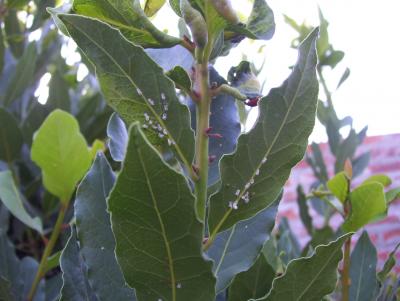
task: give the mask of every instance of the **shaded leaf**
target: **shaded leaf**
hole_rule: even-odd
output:
[[[71,235],[61,255],[60,265],[62,272],[63,285],[60,294],[60,301],[97,301],[98,299],[88,283],[87,274],[87,270],[82,257],[79,251],[79,246],[78,244],[76,231],[73,227],[72,230]]]
[[[370,152],[365,152],[367,153],[364,153],[353,160],[352,159],[353,173],[353,178],[354,178],[362,174],[362,173],[368,165],[370,161]]]
[[[382,270],[377,274],[377,276],[380,282],[383,283],[385,280],[387,276],[396,264],[396,259],[395,255],[400,246],[400,243],[398,243],[394,249],[389,255],[383,266]]]
[[[38,217],[33,218],[29,215],[24,207],[23,203],[22,196],[14,182],[13,176],[10,171],[2,171],[0,174],[0,198],[3,203],[7,208],[16,218],[29,227],[43,234],[43,228],[41,219]]]
[[[186,167],[191,169],[191,164],[194,152],[194,136],[190,126],[190,120],[188,108],[180,103],[176,95],[174,85],[164,74],[162,69],[153,62],[141,48],[130,43],[115,30],[103,23],[92,19],[74,15],[59,15],[76,43],[96,66],[96,71],[104,94],[110,104],[129,125],[134,121],[142,121],[147,136],[151,142],[157,145],[166,145],[170,144]]]
[[[305,301],[319,301],[325,296],[331,293],[335,288],[337,280],[337,268],[339,263],[342,258],[342,246],[345,241],[351,235],[347,234],[330,243],[330,244],[317,247],[314,254],[310,257],[296,259],[290,262],[285,273],[280,277],[274,279],[270,292],[265,297],[256,300],[275,300],[284,301],[288,300]]]
[[[88,269],[87,277],[93,291],[100,300],[136,300],[133,289],[129,288],[126,284],[121,271],[114,254],[115,242],[111,228],[110,217],[107,208],[106,200],[113,185],[115,180],[114,174],[106,159],[103,154],[99,153],[91,168],[79,186],[74,207],[75,211],[76,224],[77,232],[80,244],[80,251]]]
[[[170,36],[159,30],[154,26],[146,16],[140,5],[140,1],[136,0],[131,1],[127,0],[110,1],[106,0],[75,0],[73,3],[73,8],[78,14],[98,19],[120,30],[121,33],[130,41],[136,44],[145,47],[171,47],[180,43],[180,39]]]
[[[190,78],[188,74],[185,70],[185,69],[180,66],[175,66],[173,69],[169,70],[166,74],[175,84],[178,88],[183,90],[186,91],[191,91],[192,89],[192,83]]]
[[[0,160],[10,163],[20,155],[21,149],[23,144],[23,140],[22,133],[15,118],[3,108],[0,108]]]
[[[5,49],[5,41],[4,37],[3,30],[1,27],[2,22],[0,22],[0,74],[1,76],[4,67]]]
[[[59,70],[56,70],[52,75],[49,85],[49,96],[47,102],[47,104],[51,105],[54,109],[58,108],[59,109],[69,112],[71,111],[71,103],[69,95],[69,86]]]
[[[61,273],[57,274],[57,275],[50,278],[46,279],[45,285],[46,301],[54,301],[59,300],[59,294],[61,290],[63,282]]]
[[[4,20],[4,28],[6,36],[6,40],[12,53],[15,58],[19,58],[23,55],[25,47],[25,39],[23,31],[23,24],[19,20],[17,14],[18,11],[15,9],[9,9],[6,14]]]
[[[47,258],[46,265],[46,267],[44,273],[45,274],[49,271],[59,266],[61,254],[61,251],[59,251],[55,253]]]
[[[236,276],[233,282],[229,288],[229,301],[239,301],[248,300],[252,298],[258,298],[263,296],[268,293],[271,287],[272,282],[275,277],[275,272],[273,268],[268,264],[263,254],[261,254],[257,260],[251,268],[247,271],[241,273]]]
[[[7,107],[14,101],[24,93],[26,88],[31,84],[35,69],[36,66],[37,56],[36,44],[33,42],[29,44],[20,60],[19,60],[14,72],[11,77],[10,81],[7,86],[3,101],[4,106]]]
[[[378,288],[378,283],[376,274],[377,256],[377,252],[369,237],[367,232],[364,230],[356,245],[351,255],[350,264],[350,275],[351,283],[349,293],[349,300],[356,301],[375,300],[374,296]]]
[[[269,207],[265,209],[250,219],[238,223],[230,229],[218,234],[215,240],[206,254],[214,261],[213,271],[217,278],[217,282],[216,287],[217,293],[228,287],[235,276],[241,272],[246,271],[253,265],[260,253],[265,243],[270,237],[270,233],[274,227],[277,209],[280,199],[279,199]]]
[[[61,202],[67,203],[75,189],[76,184],[80,181],[90,166],[91,160],[90,154],[85,139],[80,132],[78,123],[74,117],[68,113],[57,109],[48,116],[36,134],[32,145],[31,154],[32,159],[42,170],[44,185],[48,191],[60,198]]]
[[[280,257],[281,261],[285,264],[287,264],[293,259],[300,257],[301,253],[299,242],[297,241],[296,237],[292,231],[291,231],[288,219],[285,217],[283,217],[280,222],[279,227],[279,238],[277,242],[277,253],[276,255]]]
[[[340,79],[336,88],[337,89],[347,80],[350,75],[350,71],[351,72],[349,68],[346,68]]]
[[[220,165],[222,184],[221,190],[216,194],[212,196],[210,201],[209,228],[213,235],[234,225],[237,221],[251,217],[274,201],[288,178],[291,168],[297,164],[303,157],[309,137],[314,125],[318,88],[315,69],[317,61],[315,50],[315,43],[318,32],[316,28],[301,45],[298,61],[292,73],[280,88],[272,89],[269,95],[260,101],[260,115],[254,128],[248,133],[240,136],[236,152],[223,158]],[[229,207],[231,203],[239,205],[237,211]],[[249,202],[242,202],[248,198]]]
[[[119,162],[123,161],[124,157],[125,157],[126,149],[128,141],[128,132],[125,123],[120,118],[117,113],[113,113],[109,121],[107,128],[107,134],[109,138],[108,146],[112,157],[115,161]]]
[[[354,189],[350,194],[351,210],[350,216],[346,220],[343,225],[343,229],[348,232],[351,231],[357,231],[358,229],[382,216],[382,215],[386,213],[387,208],[383,185],[377,182],[372,182],[370,183],[364,184]]]
[[[10,282],[6,279],[0,276],[0,300],[5,301],[14,301],[15,299],[11,292],[11,286]]]
[[[26,256],[21,260],[20,265],[20,273],[19,277],[22,279],[23,285],[21,289],[21,300],[25,300],[29,293],[36,274],[39,266],[39,264],[36,260],[31,257]],[[38,284],[36,292],[34,296],[33,301],[45,301],[45,281],[43,278]]]
[[[184,177],[166,165],[158,153],[151,147],[141,131],[137,123],[130,128],[129,140],[126,157],[123,163],[123,167],[109,198],[109,210],[111,214],[113,232],[116,239],[116,255],[127,283],[136,289],[136,293],[139,300],[210,300],[215,297],[214,288],[215,280],[211,270],[211,263],[204,259],[201,251],[203,227],[196,217],[193,196]]]
[[[309,213],[308,208],[306,195],[304,193],[302,186],[299,185],[297,188],[297,202],[299,210],[300,217],[302,222],[306,229],[311,236],[313,232],[313,228],[312,219]]]
[[[327,182],[327,186],[332,193],[343,203],[345,202],[348,196],[350,187],[348,186],[350,185],[349,180],[345,172],[340,172],[337,174]]]
[[[275,32],[275,23],[274,16],[273,12],[266,2],[265,0],[255,0],[253,6],[251,13],[248,19],[247,23],[244,27],[240,25],[232,25],[228,26],[228,29],[233,31],[236,33],[241,34],[251,39],[260,40],[268,40],[272,38]]]
[[[311,145],[312,153],[309,155],[307,154],[306,160],[312,168],[316,177],[321,181],[322,181],[326,182],[328,179],[328,175],[326,165],[322,155],[322,153],[319,145],[313,142]]]
[[[323,244],[327,244],[335,238],[335,234],[330,226],[326,226],[324,227],[319,229],[315,229],[310,242],[309,245],[315,249],[318,246]]]
[[[352,159],[359,144],[359,139],[354,129],[351,129],[349,136],[339,145],[341,146],[337,148],[336,157],[335,169],[335,173],[338,173],[343,170],[345,162],[348,159]]]

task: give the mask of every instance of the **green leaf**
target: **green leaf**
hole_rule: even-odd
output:
[[[7,7],[10,8],[16,8],[21,9],[29,3],[29,0],[8,0],[7,3]]]
[[[107,198],[115,180],[114,174],[111,168],[103,154],[99,153],[92,167],[82,181],[77,191],[75,206],[76,227],[80,245],[80,252],[83,257],[88,270],[88,280],[96,296],[101,300],[136,300],[133,289],[129,288],[126,284],[121,271],[114,254],[115,242],[113,234],[111,229],[110,216],[107,210],[106,198]]]
[[[280,222],[279,227],[279,239],[277,242],[277,253],[276,255],[280,257],[281,262],[287,264],[293,259],[300,257],[301,253],[299,242],[294,234],[291,230],[288,219],[285,217],[283,217]]]
[[[180,0],[169,0],[169,3],[171,7],[177,15],[181,17],[182,15],[180,9]]]
[[[92,144],[90,148],[90,156],[92,160],[94,160],[98,152],[105,152],[106,148],[106,146],[104,142],[98,139],[95,139],[95,140]]]
[[[270,292],[265,296],[257,300],[302,301],[319,301],[325,296],[329,294],[335,289],[337,280],[337,267],[342,258],[342,246],[345,241],[351,235],[347,234],[330,243],[330,244],[317,247],[314,254],[310,257],[292,260],[287,267],[286,272],[280,277],[274,279]]]
[[[218,293],[229,286],[235,275],[241,272],[246,271],[253,265],[261,251],[266,241],[270,238],[270,234],[274,226],[278,206],[280,198],[270,207],[265,209],[255,216],[250,219],[240,222],[230,229],[218,234],[215,240],[206,254],[214,261],[213,271],[217,278],[216,291]]]
[[[164,75],[163,70],[150,59],[141,47],[136,46],[130,43],[115,30],[103,23],[92,19],[74,15],[59,15],[60,19],[64,22],[70,34],[81,49],[96,66],[96,71],[104,94],[110,104],[129,125],[134,121],[141,121],[148,139],[156,145],[168,146],[169,143],[186,167],[191,170],[191,164],[194,153],[194,136],[191,128],[188,108],[180,103],[176,95],[173,83]]]
[[[308,210],[307,199],[304,193],[302,186],[299,185],[297,188],[297,202],[299,210],[300,217],[302,222],[306,229],[309,234],[312,235],[313,231],[313,226],[312,219],[310,215]]]
[[[18,11],[15,9],[9,9],[6,14],[4,20],[4,28],[6,36],[6,40],[12,53],[15,58],[19,58],[23,55],[25,46],[25,39],[23,31],[23,24],[19,20],[17,14]]]
[[[82,178],[90,166],[91,160],[90,154],[85,139],[80,132],[78,123],[74,117],[68,113],[57,109],[50,114],[46,119],[35,135],[31,151],[32,160],[42,169],[43,183],[47,190],[56,196],[64,203],[68,203],[71,196],[75,189],[76,185]]]
[[[315,44],[318,33],[316,28],[303,43],[300,48],[299,59],[292,73],[280,88],[272,89],[269,95],[260,101],[260,115],[254,128],[246,134],[240,136],[236,151],[232,154],[224,156],[221,160],[220,165],[222,184],[221,190],[211,197],[210,203],[209,226],[212,235],[229,228],[239,221],[249,218],[273,202],[278,196],[290,173],[291,168],[295,166],[303,157],[307,145],[308,139],[315,122],[315,115],[318,91],[318,83],[315,70],[317,59],[315,51]],[[230,204],[238,204],[238,209],[234,210]]]
[[[252,11],[247,23],[246,28],[252,34],[247,36],[254,39],[270,40],[273,36],[275,31],[275,24],[273,11],[271,9],[267,4],[265,0],[255,0],[253,6]]]
[[[372,300],[378,288],[378,283],[376,274],[377,256],[377,252],[369,237],[367,232],[364,230],[356,245],[351,255],[350,264],[350,276],[351,282],[349,294],[349,301],[357,301]]]
[[[336,89],[340,89],[338,88],[347,80],[350,75],[351,72],[349,68],[346,68],[340,79],[336,88]]]
[[[0,198],[9,211],[19,220],[30,228],[34,229],[43,235],[43,228],[41,219],[38,217],[33,218],[29,215],[24,207],[23,203],[22,196],[14,182],[13,176],[10,171],[2,171],[0,174]]]
[[[145,5],[144,11],[146,15],[150,17],[157,13],[164,5],[166,1],[167,0],[146,0]]]
[[[311,145],[312,152],[313,153],[309,154],[306,153],[306,159],[308,163],[312,168],[315,175],[320,181],[326,182],[328,179],[328,175],[326,165],[319,145],[313,142]]]
[[[120,31],[125,37],[127,39],[137,45],[154,48],[167,47],[171,47],[180,43],[180,39],[170,36],[159,30],[152,24],[145,14],[140,5],[140,0],[117,0],[113,1],[105,0],[75,0],[73,4],[74,11],[80,15],[91,17],[102,21],[120,30]]]
[[[128,132],[124,123],[120,118],[117,113],[113,113],[109,121],[107,128],[107,134],[109,138],[109,142],[108,144],[111,156],[112,156],[113,160],[118,162],[122,162],[125,156],[128,139]]]
[[[377,276],[380,282],[383,283],[390,272],[396,264],[396,259],[395,255],[400,246],[400,243],[398,243],[394,249],[389,255],[383,266],[382,270],[377,274]]]
[[[399,198],[400,198],[400,187],[392,189],[388,191],[387,191],[385,195],[387,204],[389,204],[395,200]]]
[[[56,70],[52,75],[49,85],[49,96],[47,102],[47,104],[51,105],[55,110],[57,108],[68,112],[72,111],[71,110],[71,103],[69,93],[69,86],[59,70]]]
[[[0,276],[0,300],[5,301],[14,301],[15,299],[12,293],[11,292],[11,286],[10,282],[6,279]]]
[[[275,277],[275,272],[273,268],[268,264],[263,254],[261,254],[257,260],[251,268],[247,271],[241,273],[236,276],[234,280],[229,289],[229,301],[239,301],[248,300],[252,298],[258,298],[263,296],[268,293],[271,287],[272,282]]]
[[[337,174],[327,182],[327,186],[332,193],[343,203],[345,202],[348,196],[349,190],[349,180],[345,172],[340,172]]]
[[[79,300],[95,301],[99,300],[96,296],[89,284],[87,277],[87,270],[82,257],[79,251],[79,247],[75,228],[72,228],[71,235],[61,255],[60,264],[62,273],[63,285],[60,294],[60,301],[81,301]]]
[[[339,173],[339,172],[343,171],[345,162],[348,159],[352,159],[359,144],[359,139],[354,129],[351,129],[349,136],[338,146],[336,154],[335,171],[335,173]]]
[[[59,266],[60,263],[61,251],[59,251],[55,253],[47,258],[46,265],[46,267],[44,273],[45,274],[49,271]]]
[[[138,124],[134,124],[130,130],[127,154],[121,171],[109,198],[109,210],[111,214],[112,227],[116,242],[116,255],[127,283],[136,289],[136,293],[139,300],[156,300],[161,299],[165,301],[188,300],[212,300],[215,296],[215,279],[212,273],[212,263],[204,259],[201,251],[203,227],[197,218],[195,212],[194,198],[183,175],[177,172],[166,165],[160,156],[150,144],[141,131]]]
[[[370,160],[370,152],[367,152],[362,154],[356,158],[352,160],[353,176],[353,178],[355,178],[360,175],[362,174],[362,173],[368,165]]]
[[[23,144],[23,140],[22,133],[15,118],[3,108],[0,108],[0,160],[10,163],[20,155],[21,149]]]
[[[20,293],[21,295],[20,300],[25,300],[26,296],[28,296],[30,290],[36,274],[39,266],[39,264],[36,260],[31,257],[26,256],[21,260],[20,265],[20,272],[19,276],[22,280],[23,285],[20,289]],[[39,282],[33,301],[45,301],[45,280],[43,279]]]
[[[18,63],[8,85],[3,99],[3,103],[5,107],[9,106],[19,97],[24,93],[26,88],[31,84],[33,78],[36,65],[37,57],[37,51],[36,46],[34,42],[29,44]]]
[[[385,214],[387,209],[386,201],[384,192],[384,188],[382,184],[377,182],[370,182],[362,185],[356,188],[351,192],[350,197],[351,207],[351,211],[350,215],[343,225],[343,229],[347,232],[356,231],[368,223],[373,221]]]
[[[310,242],[309,245],[315,249],[318,246],[323,244],[327,244],[335,238],[335,234],[330,226],[326,226],[324,227],[319,229],[315,229]]]
[[[179,88],[186,92],[188,92],[192,90],[192,83],[190,78],[188,74],[185,69],[180,66],[176,66],[171,70],[166,73],[166,74],[176,85]]]
[[[20,263],[18,258],[15,253],[15,249],[13,245],[7,238],[7,233],[0,228],[0,276],[9,281],[11,285],[11,292],[17,300],[21,297],[21,289],[23,286],[23,280],[20,276]]]
[[[371,176],[362,182],[362,184],[368,184],[366,183],[376,182],[380,183],[385,187],[389,186],[393,183],[392,182],[391,178],[384,174],[377,174]]]

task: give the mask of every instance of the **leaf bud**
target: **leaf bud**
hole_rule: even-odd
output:
[[[188,0],[181,0],[180,5],[181,12],[184,19],[186,23],[189,27],[191,31],[193,39],[196,45],[200,48],[204,48],[208,41],[207,25],[205,20],[200,12],[191,6]]]
[[[239,19],[236,13],[231,4],[231,0],[212,0],[211,2],[215,9],[219,14],[221,16],[230,23],[235,24],[239,23]]]

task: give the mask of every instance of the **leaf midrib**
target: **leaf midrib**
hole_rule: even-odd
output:
[[[141,151],[140,146],[137,150],[139,157],[139,161],[142,167],[145,177],[146,181],[153,203],[154,209],[156,213],[158,221],[160,225],[161,231],[167,254],[169,271],[170,271],[171,283],[171,287],[172,301],[176,301],[176,294],[175,283],[176,281],[174,268],[171,249],[168,240],[163,220],[157,204],[156,198],[154,194],[149,176],[146,167],[144,163],[144,158]]]

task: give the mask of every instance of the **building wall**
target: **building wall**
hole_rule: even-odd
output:
[[[364,143],[357,151],[357,155],[369,151],[371,156],[370,162],[363,174],[356,178],[353,183],[355,186],[371,175],[383,173],[391,177],[393,183],[389,188],[400,187],[400,134],[393,134],[393,135],[369,137],[365,139]],[[311,169],[304,160],[294,168],[285,188],[284,196],[279,208],[278,219],[284,215],[288,218],[292,229],[299,239],[302,247],[308,242],[309,238],[307,233],[299,217],[296,199],[296,188],[298,184],[302,184],[306,192],[309,191],[309,187],[315,180]],[[400,199],[392,203],[389,209],[387,218],[381,221],[372,224],[365,227],[378,250],[378,264],[380,268],[385,261],[388,255],[400,241]],[[334,158],[330,153],[329,148],[327,144],[321,144],[321,148],[330,176],[333,176]],[[321,226],[323,220],[310,208],[310,213],[313,217],[315,226]],[[335,228],[339,227],[342,221],[341,217],[338,215],[333,217],[330,224]],[[396,255],[397,259],[396,272],[400,274],[400,250]],[[355,236],[352,241],[353,247],[361,231]]]

